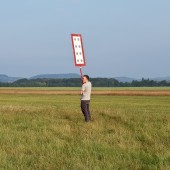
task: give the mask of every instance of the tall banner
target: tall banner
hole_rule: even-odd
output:
[[[71,34],[72,46],[73,47],[74,59],[75,66],[80,66],[78,67],[86,66],[86,63],[84,54],[84,50],[83,45],[82,38],[81,34]]]

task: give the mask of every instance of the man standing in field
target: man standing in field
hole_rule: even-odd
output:
[[[82,83],[81,96],[82,94],[81,99],[81,109],[83,114],[85,118],[85,121],[88,122],[91,120],[90,110],[89,106],[90,104],[91,92],[91,88],[92,86],[90,80],[89,82],[89,77],[88,75],[84,75],[82,78],[82,81],[83,85]]]

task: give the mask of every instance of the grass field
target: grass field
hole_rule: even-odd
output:
[[[106,91],[106,94],[93,94],[91,102],[91,110],[93,122],[85,123],[80,109],[80,96],[77,88],[73,89],[67,89],[66,91],[74,91],[74,93],[65,93],[64,89],[25,89],[28,93],[20,93],[24,89],[14,88],[18,92],[11,93],[9,88],[4,88],[0,90],[0,169],[13,170],[35,170],[77,169],[83,170],[92,169],[96,170],[105,169],[158,169],[165,170],[170,168],[170,95],[151,94],[147,95],[125,95],[108,95],[108,89],[94,89],[94,91]],[[36,93],[35,90],[48,91],[59,91],[63,93],[41,93],[43,94]],[[159,89],[143,89],[148,92],[154,90],[154,92],[164,91],[168,92],[170,89]],[[35,91],[29,94],[29,90]],[[141,91],[142,89],[135,89],[137,91]],[[4,94],[2,90],[7,90]],[[126,89],[120,89],[125,92]],[[133,89],[128,89],[134,91]]]

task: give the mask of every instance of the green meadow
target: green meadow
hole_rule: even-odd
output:
[[[146,170],[150,169],[157,170],[166,170],[170,169],[170,96],[123,96],[101,95],[92,95],[91,106],[92,121],[86,124],[80,109],[80,96],[75,94],[71,95],[62,94],[58,95],[50,94],[0,94],[0,169],[9,170],[66,170],[64,169],[92,170],[109,169],[107,170],[130,169],[137,169]]]

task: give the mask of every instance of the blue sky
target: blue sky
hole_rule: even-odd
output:
[[[79,73],[79,68],[74,66],[73,54],[70,35],[72,33],[78,33],[82,34],[85,53],[87,66],[83,68],[83,73],[88,74],[92,77],[113,77],[124,76],[136,78],[144,78],[164,76],[170,76],[170,9],[170,0],[121,0],[117,1],[113,0],[102,1],[94,0],[31,0],[27,1],[19,0],[7,0],[0,2],[0,19],[1,23],[0,30],[0,74],[5,74],[12,76],[30,77],[39,74]]]

